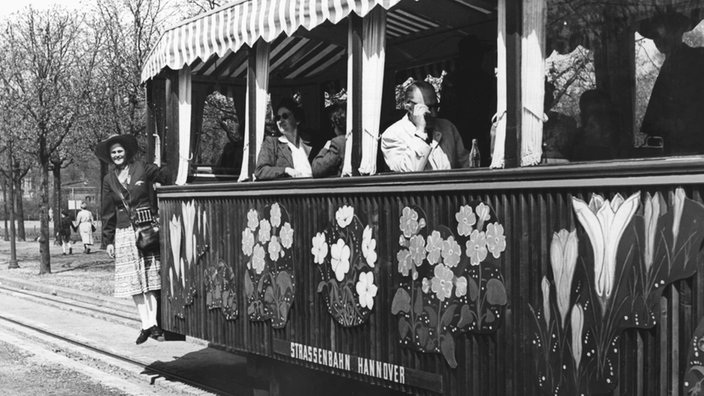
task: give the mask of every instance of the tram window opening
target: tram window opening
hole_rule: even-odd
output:
[[[691,2],[661,10],[650,4],[610,4],[607,11],[602,3],[567,0],[549,0],[548,5],[546,32],[546,88],[544,99],[542,137],[542,164],[669,156],[696,155],[704,154],[704,75],[704,24],[699,16],[704,7]]]
[[[194,161],[197,171],[201,173],[208,173],[230,175],[235,176],[239,175],[242,163],[244,139],[241,122],[233,98],[218,91],[215,91],[207,96],[204,103],[201,130],[198,136],[197,151]]]

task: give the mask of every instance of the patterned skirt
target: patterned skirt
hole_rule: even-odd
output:
[[[117,228],[115,234],[115,289],[114,296],[119,298],[131,296],[161,289],[160,266],[160,257],[158,253],[153,255],[143,255],[136,246],[135,234],[131,226],[127,228]]]

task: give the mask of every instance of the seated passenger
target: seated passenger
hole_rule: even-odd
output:
[[[285,98],[279,104],[276,111],[275,121],[280,134],[276,136],[265,135],[260,152],[254,174],[257,180],[267,180],[290,177],[312,177],[312,170],[308,158],[311,149],[299,136],[298,128],[304,117],[303,112],[299,105],[291,99]]]
[[[239,174],[241,168],[243,156],[243,139],[234,132],[236,131],[227,130],[228,143],[224,147],[217,164],[218,167],[222,168],[235,169],[235,174]]]
[[[682,39],[684,33],[694,27],[692,21],[683,15],[675,12],[662,13],[642,23],[639,31],[644,37],[651,38],[658,49],[666,58],[656,79],[642,123],[641,131],[649,135],[663,137],[665,153],[675,155],[698,154],[704,153],[704,48],[693,48],[684,43]]]
[[[619,156],[618,132],[619,132],[617,117],[613,110],[614,107],[605,91],[596,89],[585,91],[582,95],[579,102],[581,126],[578,130],[578,134],[573,152],[575,161],[591,161],[615,159]]]
[[[444,170],[456,168],[469,167],[469,155],[456,128],[450,121],[437,117],[438,105],[437,97],[434,88],[429,83],[422,81],[416,81],[406,89],[404,107],[407,115],[386,129],[381,137],[381,148],[385,161],[390,169],[395,172],[411,172],[427,170]]]
[[[577,132],[577,126],[575,120],[571,117],[561,113],[552,110],[554,99],[554,95],[555,87],[552,83],[546,82],[545,87],[544,106],[545,118],[543,126],[543,162],[547,164],[553,164],[566,163],[573,158],[574,145]]]
[[[335,137],[327,142],[314,159],[312,163],[312,172],[314,177],[320,177],[341,176],[344,161],[346,137],[345,135],[346,121],[346,111],[345,104],[336,103],[330,106],[330,119],[335,133]]]

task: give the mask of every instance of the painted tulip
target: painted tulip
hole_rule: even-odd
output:
[[[546,276],[544,276],[541,283],[541,287],[543,296],[543,314],[546,324],[546,328],[550,328],[550,315],[551,317],[550,308],[550,283]]]
[[[576,304],[572,310],[571,319],[572,353],[575,363],[575,371],[578,371],[581,360],[582,352],[582,335],[584,320],[584,313],[581,304]]]
[[[686,195],[683,188],[677,188],[673,194],[671,194],[673,203],[673,223],[672,227],[673,239],[672,247],[673,253],[677,245],[677,241],[679,232],[681,219]]]
[[[644,204],[644,222],[645,234],[644,263],[647,271],[652,267],[655,241],[655,237],[657,230],[657,225],[661,210],[661,206],[664,210],[664,203],[661,202],[661,195],[657,192],[653,197],[647,192]]]
[[[626,201],[619,193],[610,201],[605,199],[600,195],[594,194],[588,206],[583,200],[573,197],[572,201],[574,210],[579,221],[586,231],[592,246],[594,258],[595,288],[602,310],[602,316],[610,299],[614,284],[617,249],[621,238],[637,209],[639,204],[640,192],[631,195]]]
[[[561,317],[561,326],[564,328],[566,318],[569,308],[572,282],[578,254],[578,240],[575,229],[571,233],[562,228],[558,233],[554,233],[551,245],[550,257],[554,280],[556,287],[558,311]]]

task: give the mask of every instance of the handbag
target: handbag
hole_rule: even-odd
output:
[[[160,228],[158,218],[152,215],[150,207],[141,207],[133,210],[127,203],[121,192],[118,191],[123,204],[130,215],[130,219],[135,233],[135,242],[138,249],[144,253],[147,253],[159,250],[160,234]]]

